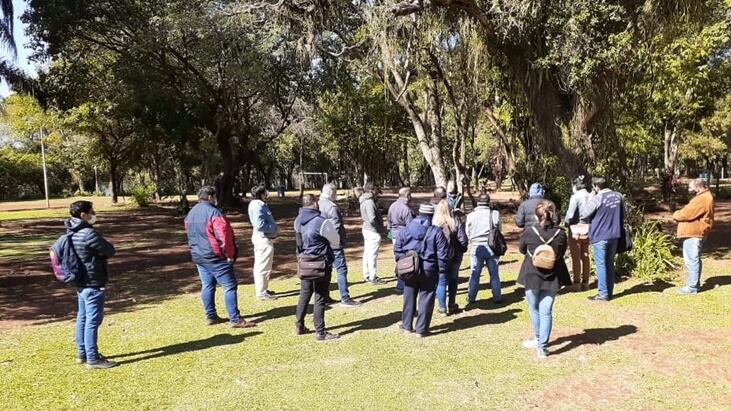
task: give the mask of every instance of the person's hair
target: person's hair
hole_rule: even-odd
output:
[[[592,180],[592,184],[600,189],[604,189],[607,188],[607,180],[603,177],[593,177]]]
[[[433,193],[433,197],[437,199],[441,199],[446,198],[446,190],[444,187],[440,186],[436,187]]]
[[[363,188],[361,187],[353,187],[352,192],[358,197],[360,197],[364,192]]]
[[[202,186],[198,192],[198,196],[199,200],[208,201],[211,196],[216,196],[216,189],[212,186]]]
[[[535,209],[535,213],[540,225],[546,228],[550,227],[554,224],[553,221],[556,211],[555,206],[552,202],[548,201],[542,201],[537,204]]]
[[[313,205],[317,204],[318,199],[316,195],[312,194],[304,194],[302,198],[302,207],[308,208],[312,208]]]
[[[399,197],[403,198],[407,198],[411,193],[411,188],[409,187],[403,187],[399,189]]]
[[[697,189],[706,189],[708,188],[708,184],[706,180],[702,178],[697,178],[692,181],[693,186]]]
[[[433,225],[444,228],[446,226],[448,226],[450,231],[454,231],[455,227],[454,219],[448,203],[446,199],[443,199],[436,205],[432,222]]]
[[[455,180],[451,179],[447,182],[447,186],[449,189],[450,185],[456,192],[457,190],[457,185]]]
[[[480,194],[477,199],[477,203],[479,204],[486,203],[484,204],[489,204],[491,199],[489,194],[485,192],[485,193]]]
[[[322,196],[326,198],[332,199],[333,194],[336,192],[336,187],[331,183],[327,183],[322,187],[321,194]]]
[[[582,175],[575,178],[574,177],[573,183],[573,187],[577,190],[581,190],[586,188],[586,184],[585,177]]]
[[[374,186],[371,182],[364,184],[363,188],[363,192],[366,193],[372,193],[376,190],[374,190]]]
[[[261,198],[267,190],[265,186],[262,184],[258,184],[260,185],[257,185],[251,189],[252,196],[256,199],[261,199]]]
[[[81,213],[89,213],[93,207],[93,203],[89,201],[82,200],[78,201],[72,203],[69,208],[70,215],[76,218],[80,218]]]

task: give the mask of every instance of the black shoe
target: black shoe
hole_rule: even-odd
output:
[[[339,335],[326,332],[321,334],[317,334],[315,337],[315,341],[318,342],[325,342],[335,340],[340,338]]]
[[[304,326],[295,325],[295,329],[294,334],[296,336],[300,336],[308,334],[311,331]]]
[[[89,369],[103,369],[112,368],[120,365],[116,362],[108,360],[105,358],[100,357],[100,358],[94,361],[87,361],[86,366]]]
[[[588,297],[589,298],[587,299],[591,301],[606,302],[610,300],[609,297],[598,295],[594,295],[596,296]]]
[[[227,322],[227,319],[222,318],[218,316],[215,316],[217,317],[207,319],[207,324],[210,326]]]
[[[342,300],[341,299],[340,306],[349,308],[353,308],[358,307],[362,305],[363,304],[357,301],[356,301],[351,298],[347,298]]]
[[[399,295],[403,295],[403,291],[404,293],[403,289],[395,289],[396,294]]]
[[[330,305],[335,303],[339,301],[335,300],[329,296],[328,295],[325,299],[325,303],[326,305]]]

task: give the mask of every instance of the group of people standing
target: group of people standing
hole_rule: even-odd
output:
[[[392,240],[395,261],[418,255],[418,275],[396,282],[396,292],[403,295],[401,331],[420,337],[428,335],[436,302],[440,316],[461,312],[457,302],[458,274],[465,253],[469,250],[471,267],[466,300],[467,307],[476,302],[482,269],[487,265],[493,304],[502,304],[498,254],[490,246],[490,237],[501,230],[500,212],[490,206],[490,196],[484,191],[476,200],[476,208],[465,218],[461,197],[453,181],[445,188],[437,187],[430,201],[420,204],[416,213],[411,204],[411,188],[400,188],[398,199],[389,206],[385,227],[378,205],[378,190],[366,183],[359,197],[363,239],[363,277],[366,282],[376,285],[385,283],[377,273],[378,253],[383,234]],[[555,204],[544,198],[545,188],[537,182],[529,188],[529,198],[519,206],[515,218],[516,225],[523,229],[517,249],[525,256],[516,282],[524,286],[534,335],[522,343],[524,347],[536,350],[539,358],[546,358],[552,325],[552,307],[559,289],[573,284],[579,290],[588,290],[590,275],[589,245],[595,260],[598,291],[591,301],[609,301],[613,298],[615,278],[614,258],[623,245],[626,208],[623,195],[610,189],[605,178],[595,177],[591,180],[591,193],[583,176],[573,180],[573,192],[564,221],[568,231],[559,226],[560,218]],[[324,315],[326,305],[336,302],[329,296],[332,268],[336,270],[340,305],[347,308],[362,305],[350,297],[348,286],[348,269],[345,254],[346,232],[335,185],[325,184],[319,197],[305,194],[294,225],[299,272],[317,273],[313,276],[300,275],[300,293],[295,315],[294,335],[306,335],[305,317],[309,303],[314,294],[315,341],[329,341],[339,338],[326,330]],[[197,268],[202,286],[201,297],[207,324],[212,325],[228,321],[234,329],[256,327],[255,322],[244,320],[239,311],[234,264],[239,256],[232,225],[217,205],[216,189],[205,185],[198,193],[199,201],[184,220],[192,260]],[[108,279],[107,259],[115,254],[114,247],[93,229],[96,214],[90,201],[78,201],[70,206],[71,218],[66,221],[67,234],[83,269],[76,282],[79,308],[76,327],[77,362],[91,368],[109,368],[118,365],[100,354],[97,347],[98,328],[103,319],[104,289]],[[684,239],[683,253],[689,273],[687,285],[679,290],[679,294],[696,294],[700,287],[702,244],[713,224],[714,212],[713,198],[704,180],[696,179],[688,186],[695,196],[687,206],[672,216],[679,223],[678,238]],[[252,189],[253,198],[248,207],[254,254],[253,274],[256,298],[269,301],[278,297],[268,287],[278,226],[267,204],[268,191],[261,185]],[[215,306],[216,284],[223,288],[228,319],[219,318]],[[573,282],[563,256],[570,249],[574,277]]]

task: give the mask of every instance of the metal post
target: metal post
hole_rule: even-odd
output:
[[[95,193],[99,193],[100,192],[99,187],[98,176],[97,167],[95,164],[94,168],[95,176]]]
[[[47,171],[46,162],[45,152],[44,139],[43,129],[41,127],[40,132],[40,136],[42,155],[42,162],[43,172],[44,184],[46,204],[47,209],[50,209],[50,205],[48,185]]]

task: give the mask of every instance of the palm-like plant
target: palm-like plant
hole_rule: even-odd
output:
[[[22,70],[15,66],[14,61],[17,55],[17,49],[13,34],[14,24],[14,9],[12,0],[0,0],[0,47],[8,51],[10,55],[10,60],[0,56],[0,79],[7,81],[10,85],[18,85],[23,84],[26,78]]]

